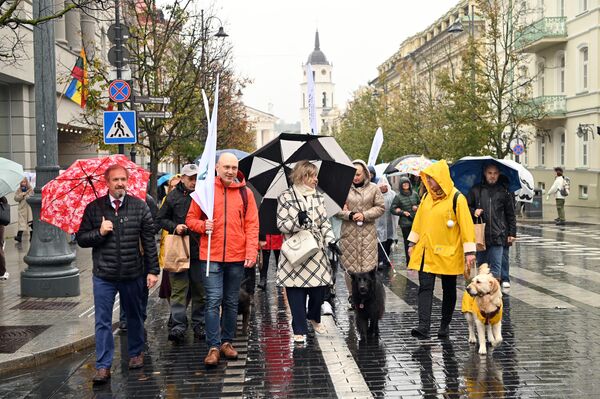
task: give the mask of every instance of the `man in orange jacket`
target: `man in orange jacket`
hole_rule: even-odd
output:
[[[207,367],[218,366],[221,352],[227,359],[237,359],[238,353],[232,345],[236,327],[238,301],[240,285],[244,275],[244,268],[253,268],[257,255],[259,224],[258,213],[253,194],[246,186],[242,174],[238,175],[238,160],[232,153],[222,153],[216,165],[217,176],[215,180],[214,209],[213,220],[208,220],[197,203],[192,201],[185,222],[189,229],[200,234],[200,250],[201,272],[206,293],[205,324],[207,345],[209,350],[204,362]],[[206,275],[208,244],[207,232],[212,230],[209,273],[208,278]],[[220,306],[223,310],[220,316]]]

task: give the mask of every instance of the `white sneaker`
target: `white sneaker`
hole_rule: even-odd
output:
[[[325,334],[326,332],[326,330],[324,326],[320,323],[316,323],[315,321],[311,320],[310,321],[311,323],[315,332],[319,334]]]
[[[293,337],[293,341],[296,343],[305,343],[306,341],[306,336],[304,335],[294,335]]]
[[[510,282],[506,281],[505,281],[503,282],[502,283],[502,288],[509,289],[511,287]]]
[[[4,275],[0,276],[0,280],[8,280],[9,278],[9,273],[7,272],[5,272]]]
[[[331,315],[333,314],[333,310],[331,304],[328,302],[326,301],[322,304],[321,309],[321,314],[324,315]]]

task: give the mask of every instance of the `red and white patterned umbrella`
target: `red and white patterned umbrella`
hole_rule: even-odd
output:
[[[108,189],[104,176],[104,172],[109,166],[117,164],[127,168],[129,175],[127,193],[138,198],[145,200],[148,180],[150,176],[149,172],[131,161],[124,155],[119,154],[100,158],[80,159],[74,162],[71,166],[58,176],[46,184],[42,189],[42,199],[41,220],[58,227],[68,233],[74,233],[78,231],[86,205],[96,199],[107,194]]]

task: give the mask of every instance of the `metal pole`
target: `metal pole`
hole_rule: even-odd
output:
[[[59,173],[58,159],[55,50],[54,23],[51,21],[36,25],[33,29],[35,96],[37,182],[34,195],[27,200],[33,210],[33,231],[30,248],[24,260],[28,267],[21,275],[21,295],[36,297],[59,297],[76,296],[80,295],[79,270],[71,265],[76,258],[68,246],[65,233],[56,227],[40,220],[41,201],[41,188]],[[33,15],[35,19],[52,14],[54,7],[53,0],[33,0]]]
[[[117,79],[122,79],[122,64],[123,60],[122,53],[122,33],[120,21],[120,0],[115,0],[115,30],[116,62],[116,75]],[[125,149],[124,144],[118,144],[118,154],[125,154]],[[117,107],[119,111],[123,110],[123,104],[118,102]]]

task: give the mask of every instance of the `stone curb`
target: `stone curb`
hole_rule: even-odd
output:
[[[43,365],[57,358],[89,348],[95,344],[95,333],[92,333],[74,341],[42,351],[21,356],[17,358],[5,361],[0,363],[0,376],[14,372]],[[149,297],[159,290],[157,285],[149,292]],[[119,322],[113,322],[113,334],[117,330]],[[93,323],[92,330],[93,332]]]

